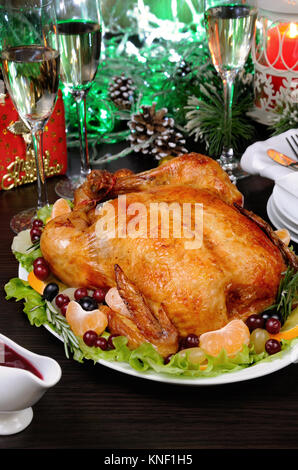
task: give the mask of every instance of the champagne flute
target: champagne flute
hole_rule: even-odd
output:
[[[222,78],[224,89],[224,120],[225,132],[222,152],[219,161],[223,169],[227,171],[232,181],[235,182],[244,175],[235,156],[231,143],[232,127],[232,109],[234,86],[235,79],[237,75],[244,66],[249,53],[255,32],[255,27],[257,15],[257,8],[254,7],[253,0],[248,2],[239,0],[239,3],[225,3],[209,8],[205,13],[205,19],[209,48],[213,64],[215,68]]]
[[[38,196],[37,207],[20,213],[14,216],[9,224],[15,233],[30,227],[37,210],[48,204],[43,156],[43,144],[42,140],[44,128],[53,111],[57,96],[59,81],[59,58],[57,32],[55,36],[55,41],[50,31],[56,23],[54,4],[48,0],[0,0],[0,18],[1,56],[3,76],[7,90],[20,117],[31,131],[36,163]]]
[[[99,0],[56,0],[57,25],[59,36],[59,44],[61,56],[61,81],[70,91],[73,96],[76,103],[78,118],[80,141],[80,145],[81,165],[80,174],[72,177],[67,180],[61,180],[56,186],[56,193],[61,197],[65,197],[72,198],[74,190],[83,182],[90,171],[86,122],[86,99],[95,77],[98,67],[101,49],[101,14]]]

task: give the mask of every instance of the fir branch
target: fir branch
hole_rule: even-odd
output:
[[[279,135],[291,129],[298,127],[298,104],[293,102],[294,103],[284,103],[283,106],[279,106],[276,110],[273,124],[270,126],[273,132],[272,135]]]
[[[291,313],[295,305],[298,301],[298,273],[293,268],[289,267],[285,273],[284,271],[279,287],[275,304],[268,308],[267,310],[275,309],[280,316],[283,323],[285,322]]]
[[[201,89],[205,96],[205,100],[193,96],[188,99],[188,103],[185,109],[187,109],[185,130],[190,136],[194,136],[195,141],[203,140],[208,148],[210,155],[219,155],[222,148],[225,134],[224,113],[224,106],[223,101],[217,92],[211,90],[209,85],[205,84]],[[239,144],[244,141],[251,140],[254,134],[254,126],[245,115],[250,106],[250,99],[245,97],[240,101],[234,102],[232,116],[232,145],[235,150],[239,149]]]
[[[186,112],[185,118],[186,118],[185,130],[190,136],[194,136],[196,141],[200,140],[205,142],[209,155],[216,156],[220,154],[223,144],[225,134],[224,111],[224,102],[221,82],[218,76],[211,70],[207,70],[204,79],[200,84],[199,91],[188,98],[187,104],[184,108]],[[242,143],[252,140],[255,131],[253,123],[247,114],[251,107],[253,102],[253,95],[250,80],[246,80],[247,76],[237,78],[235,85],[232,113],[232,146],[237,151]]]

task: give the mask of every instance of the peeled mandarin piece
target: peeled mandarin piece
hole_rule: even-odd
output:
[[[105,297],[105,301],[110,308],[114,311],[123,315],[130,317],[130,314],[119,293],[118,289],[115,287],[111,288],[111,290],[110,288]]]
[[[200,336],[200,346],[207,355],[216,356],[224,349],[229,357],[231,357],[235,355],[242,350],[244,344],[248,345],[250,341],[250,333],[248,328],[245,323],[241,320],[235,319],[230,322],[225,326],[221,329],[205,333]]]
[[[71,208],[66,200],[67,199],[59,198],[53,205],[52,211],[51,218],[52,219],[59,216],[72,213],[71,212]]]
[[[278,334],[274,335],[270,335],[271,338],[280,341],[283,339],[288,340],[294,339],[294,338],[298,337],[298,307],[296,307],[289,316]]]
[[[91,311],[87,311],[83,310],[79,303],[75,301],[71,301],[68,305],[66,312],[66,319],[70,326],[73,332],[78,336],[83,336],[85,332],[90,330],[94,331],[99,335],[104,331],[108,324],[107,316],[105,313],[98,309]]]
[[[287,229],[279,229],[281,230],[276,230],[275,232],[280,239],[284,244],[288,246],[290,242],[290,235]]]
[[[46,283],[43,281],[37,278],[32,270],[29,274],[28,277],[28,282],[30,286],[31,287],[37,292],[41,295],[42,295],[45,287],[46,287]]]
[[[283,340],[282,339],[286,340],[290,340],[298,337],[298,325],[294,327],[293,328],[286,331],[279,331],[281,332],[275,335],[270,335],[271,340],[272,339],[275,339],[279,341]]]

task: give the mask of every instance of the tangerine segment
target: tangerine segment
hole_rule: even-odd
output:
[[[67,199],[59,198],[53,205],[52,211],[51,218],[52,219],[59,216],[72,213],[71,212],[71,208],[66,200]]]
[[[275,231],[276,234],[283,243],[288,246],[290,242],[290,235],[287,229],[283,228],[285,229],[280,229]]]
[[[43,281],[37,278],[33,270],[29,272],[27,280],[31,288],[33,289],[41,295],[43,295],[44,290],[47,285],[48,284],[52,282],[56,283],[59,287],[59,291],[64,290],[68,287],[51,274],[49,276],[46,280],[47,281]]]
[[[298,337],[298,325],[296,325],[296,326],[288,330],[284,331],[279,331],[281,332],[275,335],[270,335],[271,340],[272,339],[275,339],[279,341],[283,340],[282,339],[286,340],[290,340]]]
[[[46,287],[46,283],[36,277],[33,270],[28,274],[28,279],[27,279],[30,286],[33,289],[41,295],[42,295],[45,287]]]
[[[221,351],[224,348],[228,356],[230,357],[235,355],[242,350],[244,344],[248,345],[250,340],[250,333],[248,328],[242,320],[236,319],[230,322],[225,326],[223,328],[205,333],[200,336],[200,346],[206,354],[213,356],[217,356]]]
[[[116,312],[126,316],[130,317],[130,314],[119,293],[118,289],[115,287],[111,288],[110,288],[105,297],[105,301],[110,308]]]
[[[68,305],[66,313],[66,319],[75,335],[82,337],[86,331],[90,330],[95,331],[99,335],[104,331],[108,324],[107,314],[98,309],[91,311],[86,311],[75,301],[71,301]]]

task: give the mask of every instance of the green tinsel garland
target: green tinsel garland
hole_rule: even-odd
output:
[[[88,108],[87,121],[89,144],[96,146],[98,142],[112,143],[125,140],[130,132],[127,125],[133,114],[138,112],[144,104],[151,106],[153,102],[157,102],[157,109],[167,108],[169,116],[173,117],[177,126],[184,134],[204,143],[208,154],[215,157],[219,155],[222,147],[224,132],[223,118],[224,112],[222,81],[211,63],[207,44],[203,42],[190,42],[184,41],[173,43],[161,39],[150,46],[142,45],[135,45],[128,35],[106,40],[106,58],[101,62],[96,81],[89,94],[87,104]],[[232,132],[232,144],[235,150],[241,151],[253,141],[255,124],[247,114],[253,105],[253,65],[250,59],[236,81],[233,105]],[[133,77],[136,88],[136,97],[131,110],[118,110],[108,97],[109,84],[113,76],[122,73],[127,77]],[[275,122],[271,129],[274,134],[278,134],[290,128],[298,127],[298,114],[297,103],[279,103]],[[69,94],[65,98],[67,106],[67,119],[68,135],[73,144],[77,146],[77,116],[74,102]]]

